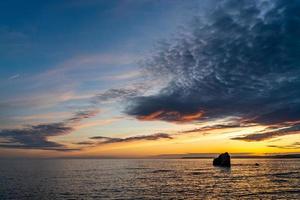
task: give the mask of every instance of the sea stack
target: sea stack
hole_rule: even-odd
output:
[[[216,158],[213,160],[213,164],[214,166],[227,167],[231,167],[230,155],[226,152],[226,153],[221,154]]]

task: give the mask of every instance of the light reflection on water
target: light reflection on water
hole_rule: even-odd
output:
[[[300,199],[300,159],[273,160],[271,159],[232,159],[233,165],[231,169],[218,168],[212,166],[212,160],[208,159],[152,160],[113,160],[91,159],[48,159],[46,160],[0,160],[0,199],[121,199],[233,199],[237,198],[244,199]],[[261,166],[254,166],[258,162]]]

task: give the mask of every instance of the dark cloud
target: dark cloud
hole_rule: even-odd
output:
[[[106,137],[100,136],[92,137],[89,139],[98,140],[94,143],[98,145],[105,144],[119,143],[128,142],[132,142],[137,141],[148,140],[152,141],[162,139],[173,139],[173,137],[168,134],[164,133],[155,133],[157,134],[147,135],[143,135],[130,137],[124,138],[118,138]]]
[[[275,130],[265,129],[268,131],[264,131],[256,133],[243,136],[235,137],[231,139],[235,140],[241,140],[250,142],[255,141],[261,141],[283,136],[296,134],[300,134],[300,124],[297,124],[287,127],[276,128]]]
[[[71,133],[73,130],[73,126],[77,123],[84,119],[91,117],[97,114],[97,111],[92,110],[90,111],[82,111],[75,113],[73,117],[62,122],[57,123],[39,124],[40,125],[27,126],[21,129],[8,129],[0,130],[0,148],[28,149],[52,150],[61,151],[67,151],[80,150],[78,149],[69,148],[62,144],[48,140],[49,137],[64,135]]]
[[[181,117],[201,112],[203,114],[188,121],[208,120],[232,116],[239,117],[249,122],[268,125],[298,120],[300,119],[300,43],[299,39],[300,31],[300,1],[294,0],[268,0],[264,1],[254,0],[223,0],[218,2],[201,17],[197,17],[186,27],[184,32],[176,39],[164,42],[154,56],[145,61],[144,66],[148,73],[156,78],[170,80],[165,88],[161,89],[156,95],[140,96],[133,99],[125,112],[142,120],[149,120],[180,121]],[[256,136],[248,136],[249,140],[261,140],[266,138],[277,137],[283,133],[266,133],[262,137]]]
[[[47,138],[53,136],[57,136],[67,134],[71,132],[72,128],[67,126],[63,123],[54,123],[52,124],[43,124],[35,126],[27,127],[23,129],[9,129],[0,131],[0,139],[4,139],[9,140],[4,142],[0,142],[0,147],[9,148],[20,148],[29,149],[60,150],[66,150],[65,146],[55,142],[48,141]]]

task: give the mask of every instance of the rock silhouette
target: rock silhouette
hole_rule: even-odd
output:
[[[216,158],[213,160],[213,164],[214,166],[227,167],[231,167],[231,163],[230,156],[227,152],[222,154],[221,154]]]

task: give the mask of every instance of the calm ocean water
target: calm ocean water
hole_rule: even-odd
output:
[[[0,160],[0,199],[121,199],[300,199],[300,159],[273,160],[271,159],[232,159],[233,165],[230,170],[211,166],[212,159],[172,160],[134,160],[74,159],[49,159],[45,160]],[[255,163],[260,163],[258,167],[254,166]]]

